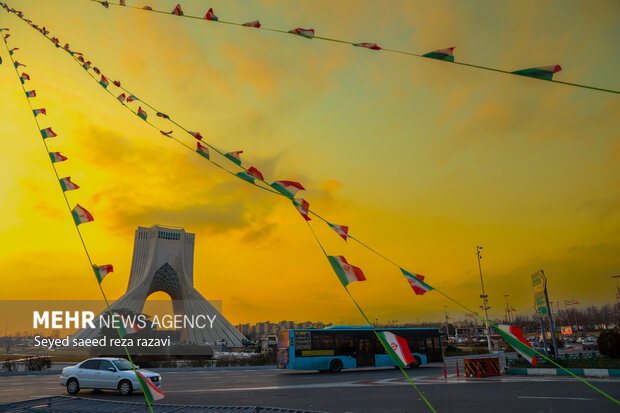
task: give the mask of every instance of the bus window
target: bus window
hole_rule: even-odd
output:
[[[350,356],[354,353],[355,349],[354,339],[349,335],[340,335],[336,337],[335,351],[335,355],[346,355]]]
[[[334,348],[334,337],[330,334],[313,333],[312,336],[312,350],[329,350]]]

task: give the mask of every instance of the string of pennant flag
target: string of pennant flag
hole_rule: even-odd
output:
[[[478,69],[548,81],[559,84],[616,94],[620,93],[618,90],[576,83],[561,81],[553,78],[555,74],[562,70],[562,67],[558,64],[509,71],[455,60],[454,51],[456,47],[450,47],[423,53],[418,53],[381,47],[377,43],[369,42],[355,42],[327,37],[317,36],[314,29],[295,28],[288,30],[283,30],[263,27],[259,20],[244,23],[240,23],[222,20],[216,16],[213,8],[209,8],[204,17],[187,15],[184,12],[180,3],[176,5],[172,11],[157,10],[148,5],[142,6],[128,6],[125,0],[121,0],[117,3],[99,0],[88,0],[100,4],[107,9],[111,6],[118,6],[150,12],[159,13],[194,19],[242,27],[246,27],[273,32],[297,36],[305,38],[347,44],[372,50],[411,56],[421,58],[427,58]]]
[[[11,35],[7,33],[3,37],[5,46],[20,82],[28,104],[32,112],[33,118],[40,133],[45,150],[48,154],[52,169],[60,186],[65,203],[72,217],[79,238],[96,279],[105,303],[107,312],[113,317],[124,317],[112,311],[105,293],[101,284],[106,275],[113,272],[113,266],[109,264],[103,265],[95,265],[92,259],[79,226],[86,223],[94,221],[93,215],[78,203],[72,209],[66,192],[77,190],[81,187],[71,180],[70,176],[60,178],[56,163],[68,161],[68,157],[56,151],[51,151],[47,140],[59,136],[51,127],[42,128],[39,116],[43,115],[47,117],[47,108],[34,108],[32,100],[37,97],[36,90],[26,90],[26,81],[32,80],[26,72],[19,73],[19,68],[27,66],[12,57],[19,48],[9,48],[7,40]],[[141,386],[149,408],[153,412],[150,401],[162,398],[166,396],[137,370],[127,349],[123,343],[123,347]],[[128,325],[126,329],[123,323],[119,323],[117,329],[120,339],[131,333],[132,326]],[[0,28],[0,33],[10,30],[7,28]]]
[[[294,198],[297,192],[305,189],[300,183],[291,181],[278,181],[268,184],[261,173],[255,167],[245,168],[240,157],[241,151],[237,151],[224,153],[205,141],[200,133],[189,131],[165,114],[156,110],[153,106],[139,99],[121,85],[120,81],[112,81],[113,85],[124,92],[115,98],[123,105],[152,127],[159,130],[161,134],[178,142],[227,172],[262,189],[284,196],[292,201],[294,205],[304,218],[328,261],[345,289],[365,319],[370,324],[369,319],[347,288],[351,282],[367,280],[362,270],[348,263],[344,256],[329,256],[308,222],[312,215],[327,223],[345,241],[350,238],[399,268],[417,296],[433,290],[440,294],[483,321],[488,321],[457,301],[425,282],[424,276],[407,271],[390,259],[350,235],[348,226],[332,224],[309,208],[309,203],[301,198]],[[140,101],[147,108],[156,112],[156,116],[172,123],[197,139],[197,146],[195,150],[172,136],[172,131],[165,132],[147,120],[149,115],[140,105],[136,111],[132,109],[124,102]],[[489,322],[508,343],[534,363],[536,356],[545,358],[560,368],[555,362],[531,348],[518,329],[512,326],[496,325]],[[99,84],[111,95],[115,96],[109,88],[109,79],[96,67],[91,67],[91,61],[86,61],[82,53],[71,50],[68,43],[61,49],[70,54],[89,74],[95,80],[100,76]],[[49,32],[44,27],[40,27],[23,17],[23,13],[2,5],[5,9],[15,14],[50,40],[59,49],[59,39],[48,36]],[[225,159],[243,170],[235,173],[212,160],[208,148],[212,149]],[[570,374],[615,402],[620,403],[588,382],[566,370]],[[93,218],[86,210],[76,212],[79,220]],[[425,401],[430,409],[434,411],[433,407],[419,391],[413,382],[403,370],[403,372]],[[70,180],[61,185],[64,192],[66,188],[77,189]],[[394,359],[399,366],[408,364],[405,358]],[[54,134],[49,127],[49,132],[41,132],[45,139],[47,133]],[[379,340],[384,344],[386,339],[378,336]],[[19,66],[19,62],[15,62],[16,71]],[[33,109],[35,120],[38,113]],[[100,282],[103,277],[96,276]],[[25,80],[20,76],[22,84]],[[37,92],[31,91],[35,97]]]

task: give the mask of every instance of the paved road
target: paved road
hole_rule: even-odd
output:
[[[337,374],[272,370],[163,372],[163,389],[168,397],[159,403],[182,404],[237,405],[257,405],[317,410],[333,412],[428,412],[420,397],[397,369],[347,371]],[[450,374],[446,381],[443,377],[443,368],[439,366],[429,366],[408,371],[421,390],[439,412],[559,412],[564,413],[590,411],[600,413],[620,411],[619,407],[584,384],[570,378],[560,377],[534,377],[506,376],[482,379],[466,379]],[[0,403],[46,396],[67,394],[59,385],[57,376],[15,376],[0,378]],[[82,390],[79,396],[110,400],[143,401],[141,393],[124,398],[115,392],[94,393],[90,390]],[[620,379],[588,379],[592,384],[620,400]]]

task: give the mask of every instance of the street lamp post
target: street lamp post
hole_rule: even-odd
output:
[[[615,276],[610,276],[611,278],[615,278],[617,283],[617,288],[616,299],[617,303],[619,303],[620,297],[620,283],[619,281],[620,275],[613,275]]]
[[[506,299],[506,319],[507,323],[511,324],[511,315],[510,313],[511,311],[508,300],[509,294],[504,294],[504,296]]]
[[[488,309],[491,309],[488,305],[488,297],[485,292],[482,273],[481,268],[481,262],[480,264],[481,257],[480,250],[484,248],[481,246],[476,246],[477,255],[481,282],[482,292],[481,298],[483,299],[483,304],[482,308],[484,309],[485,313],[485,325],[487,334],[487,338],[489,353],[492,353],[492,346],[488,318]]]

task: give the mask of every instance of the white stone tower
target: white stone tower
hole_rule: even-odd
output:
[[[141,313],[147,298],[153,293],[161,291],[167,293],[171,298],[175,315],[197,316],[201,314],[217,315],[212,328],[189,328],[182,331],[181,340],[189,343],[219,345],[224,342],[226,346],[237,347],[243,345],[244,336],[209,303],[194,287],[193,272],[194,242],[195,234],[186,232],[181,228],[155,225],[148,228],[139,226],[135,233],[133,256],[130,276],[126,293],[111,305],[113,311],[128,310],[135,314]],[[74,336],[82,338],[96,337],[98,331],[89,330],[87,334],[82,336],[83,329]]]

